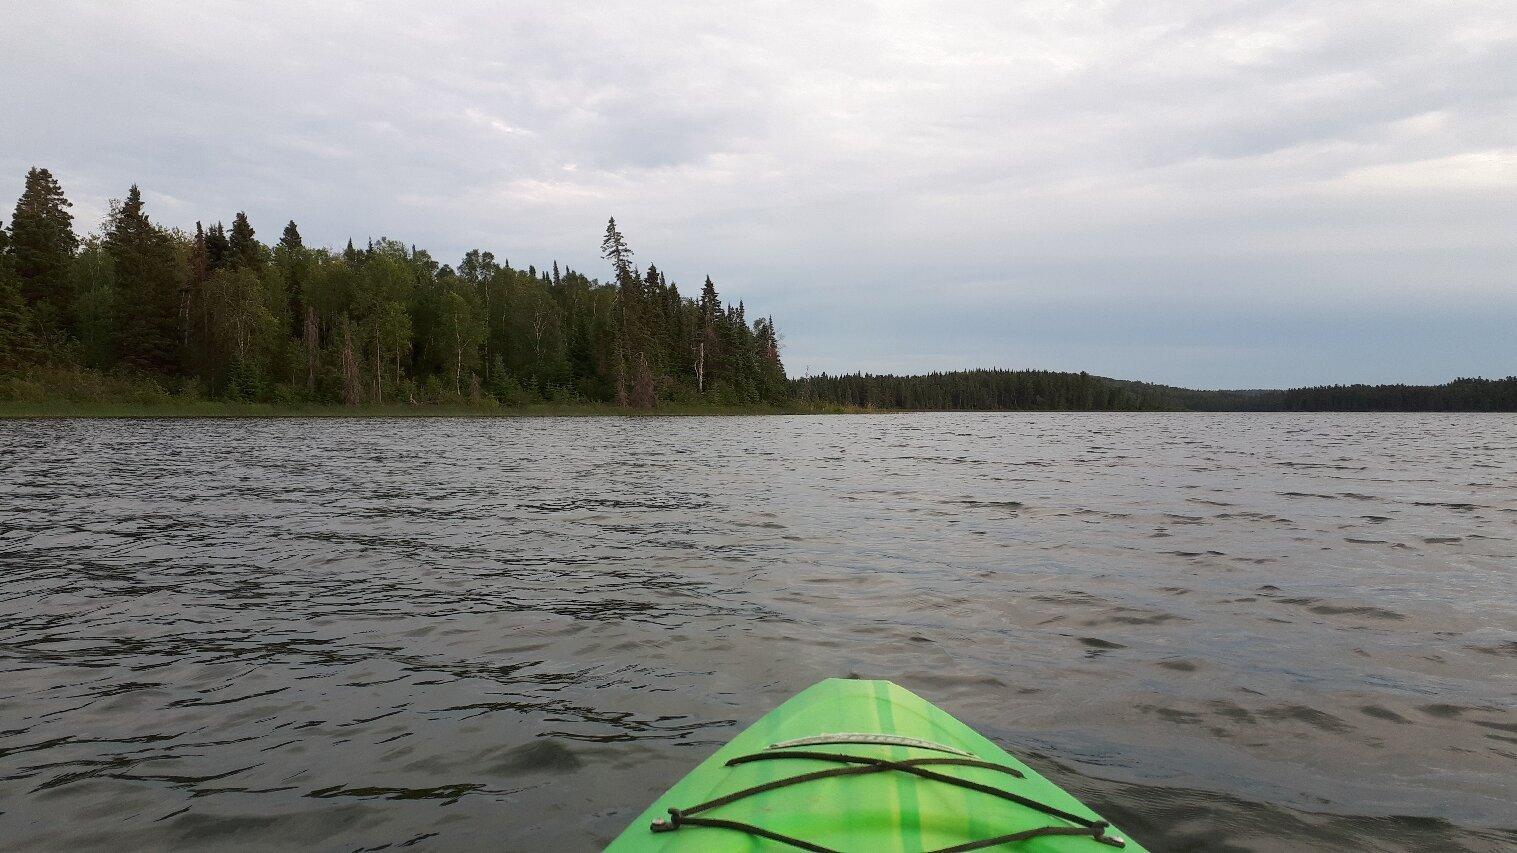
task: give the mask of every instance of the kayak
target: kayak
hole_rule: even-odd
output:
[[[608,846],[609,853],[697,851],[755,853],[790,850],[903,853],[997,850],[1031,853],[1097,853],[1117,849],[1144,850],[1072,796],[963,723],[913,693],[889,681],[828,679],[804,690],[747,728],[664,793]]]

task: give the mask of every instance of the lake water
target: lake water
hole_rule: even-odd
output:
[[[1157,850],[1500,850],[1517,841],[1517,416],[1261,415],[1045,413],[733,418],[0,422],[0,838],[7,849],[591,849],[611,838],[656,795],[744,725],[819,678],[850,675],[896,680],[980,729]]]

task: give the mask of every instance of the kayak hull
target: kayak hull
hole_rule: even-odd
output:
[[[755,827],[826,850],[917,853],[1053,827],[1072,832],[1084,823],[1101,821],[1099,815],[968,726],[910,691],[885,680],[827,679],[796,695],[740,733],[651,804],[607,849],[614,853],[696,851],[756,853],[797,849],[791,845],[737,828],[683,823],[671,831],[671,808],[707,821]],[[1096,829],[1085,835],[1036,835],[990,848],[1035,853],[1099,853],[1116,849],[1143,851],[1116,828]],[[820,776],[793,784],[783,784],[691,813],[691,809],[751,788],[770,785],[804,774]],[[882,761],[914,764],[913,770],[861,765]],[[850,766],[846,776],[820,773]],[[808,753],[831,756],[825,760],[805,757]],[[949,776],[967,787],[931,776]]]

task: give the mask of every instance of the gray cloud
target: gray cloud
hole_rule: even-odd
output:
[[[132,182],[141,183],[158,219],[183,226],[246,209],[266,238],[293,216],[313,241],[395,235],[451,260],[477,245],[524,265],[559,260],[593,272],[603,219],[614,212],[643,261],[655,261],[690,288],[709,272],[727,294],[777,318],[791,370],[918,369],[976,365],[1043,366],[1190,384],[1246,386],[1335,381],[1428,380],[1517,371],[1517,21],[1511,3],[1299,2],[563,4],[262,3],[133,4],[66,2],[17,4],[0,34],[0,199],[15,197],[27,165],[44,163],[59,174],[87,226]]]

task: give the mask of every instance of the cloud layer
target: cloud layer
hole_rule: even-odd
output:
[[[521,265],[559,260],[593,272],[603,219],[615,213],[638,253],[690,286],[709,273],[725,293],[778,320],[790,372],[1006,366],[1068,369],[1202,386],[1248,387],[1339,381],[1426,381],[1517,372],[1517,6],[1506,2],[1370,3],[1159,2],[578,4],[207,2],[190,5],[48,2],[8,9],[0,46],[0,200],[15,198],[28,165],[46,164],[60,176],[86,226],[136,181],[160,220],[181,226],[246,209],[266,238],[292,217],[313,242],[394,235],[451,260],[478,245]]]

